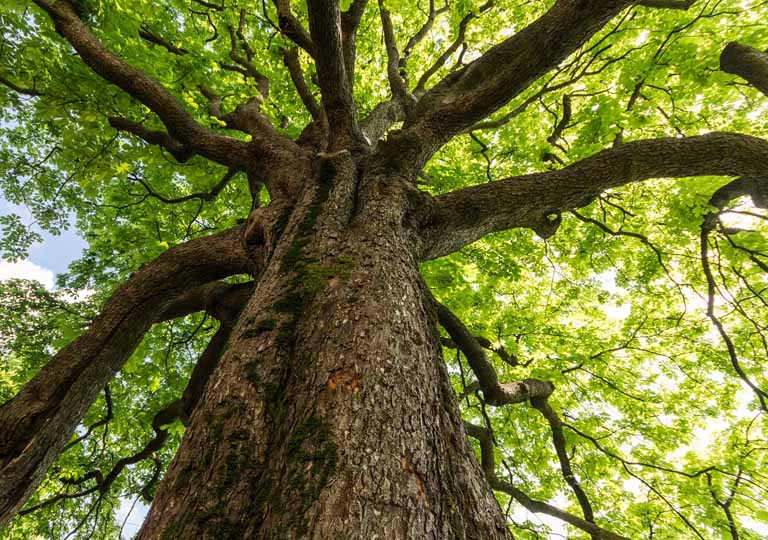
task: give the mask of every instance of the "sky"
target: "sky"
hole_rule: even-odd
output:
[[[27,259],[11,263],[0,259],[0,280],[15,278],[32,279],[41,282],[47,289],[52,290],[55,286],[55,275],[66,272],[70,263],[79,258],[88,244],[77,234],[74,226],[56,236],[41,231],[43,242],[34,244],[31,248]],[[26,208],[9,203],[0,194],[0,215],[6,215],[10,213],[18,213],[26,223],[32,223],[32,218]]]

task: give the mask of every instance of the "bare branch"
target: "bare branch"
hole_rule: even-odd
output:
[[[544,238],[553,235],[559,225],[561,212],[585,206],[606,189],[651,178],[708,175],[742,175],[755,178],[764,185],[764,164],[768,158],[768,142],[751,136],[732,133],[711,133],[706,135],[684,138],[667,138],[630,142],[598,153],[560,170],[515,177],[465,188],[436,197],[434,210],[430,221],[422,231],[424,241],[422,257],[428,259],[443,256],[492,232],[519,227],[531,228]]]

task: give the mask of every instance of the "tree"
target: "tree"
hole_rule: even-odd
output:
[[[90,247],[59,285],[95,291],[86,305],[19,281],[3,285],[4,329],[0,421],[0,517],[4,538],[118,537],[114,508],[127,496],[153,501],[138,538],[540,538],[556,526],[576,538],[757,538],[765,524],[766,335],[766,167],[768,152],[765,97],[767,74],[762,5],[714,0],[559,0],[552,2],[412,3],[316,0],[304,4],[193,0],[109,2],[96,0],[16,0],[0,9],[4,31],[0,70],[3,95],[3,190],[8,201],[27,204],[42,229],[58,231],[74,216]],[[22,257],[37,233],[14,215],[3,217],[6,256]]]

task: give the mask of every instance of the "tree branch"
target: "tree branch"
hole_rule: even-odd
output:
[[[559,225],[561,212],[585,206],[604,190],[651,178],[711,175],[755,177],[763,186],[766,181],[765,164],[768,160],[768,142],[751,136],[732,133],[711,133],[706,135],[684,138],[667,138],[630,142],[598,153],[560,170],[514,177],[461,189],[436,197],[431,221],[422,229],[423,246],[421,254],[423,260],[446,255],[492,232],[519,227],[531,228],[544,238],[553,235]]]
[[[292,12],[290,5],[290,0],[274,0],[278,16],[278,24],[281,34],[285,36],[307,52],[311,57],[315,57],[315,46],[309,34]]]
[[[351,86],[347,77],[342,43],[341,16],[337,0],[308,0],[310,34],[315,45],[315,60],[317,68],[318,80],[322,96],[322,104],[329,124],[329,151],[334,151],[344,147],[354,145],[362,139],[357,122],[355,106]]]
[[[240,227],[191,241],[170,249],[137,271],[115,291],[86,331],[54,356],[21,390],[12,400],[0,406],[0,526],[11,518],[41,481],[48,467],[58,455],[96,397],[128,358],[151,325],[158,320],[179,294],[192,288],[217,279],[247,271],[248,262],[242,247]]]
[[[315,99],[303,75],[297,48],[296,47],[284,51],[283,56],[284,63],[287,68],[292,81],[303,103],[315,122],[321,122],[323,117],[322,111],[319,105]]]
[[[253,158],[253,149],[245,142],[217,134],[202,127],[193,118],[167,89],[143,72],[126,63],[103,45],[79,18],[75,6],[68,0],[34,0],[37,5],[48,13],[55,25],[57,32],[69,42],[88,66],[101,77],[125,91],[158,115],[168,130],[169,135],[197,153],[216,162],[231,166],[246,166]]]
[[[560,465],[562,476],[571,488],[577,499],[582,510],[585,520],[594,523],[594,514],[591,503],[589,499],[575,476],[572,469],[566,446],[565,438],[563,432],[563,424],[556,412],[548,402],[547,398],[531,398],[531,405],[540,412],[548,422],[552,433],[553,442]],[[593,534],[593,538],[598,539],[599,537]]]
[[[172,54],[179,56],[182,56],[189,53],[184,49],[176,46],[165,38],[154,33],[146,24],[142,24],[138,32],[140,37],[146,41],[159,46],[165,49]]]
[[[351,89],[354,89],[354,79],[356,56],[356,42],[357,32],[369,0],[354,0],[350,5],[347,11],[342,13],[341,19],[342,27],[342,39],[345,67],[348,80]]]
[[[469,23],[478,16],[471,12],[462,18],[459,23],[457,35],[453,42],[448,47],[428,69],[422,74],[414,90],[414,94],[421,96],[425,92],[428,81],[445,63],[456,51],[460,46],[464,45],[466,37],[466,31]],[[494,0],[490,0],[478,8],[478,15],[490,9],[494,6]]]
[[[744,370],[739,359],[736,347],[722,322],[715,312],[715,296],[717,287],[709,260],[709,235],[714,229],[717,222],[717,212],[710,212],[704,216],[700,229],[700,258],[707,285],[707,315],[717,330],[726,346],[727,353],[734,370],[742,381],[751,389],[758,399],[762,411],[768,412],[768,393],[757,385]],[[754,185],[760,183],[760,192],[764,197],[768,192],[768,176],[759,178],[740,178],[718,189],[710,199],[710,203],[721,210],[732,199],[747,193],[754,189]]]
[[[641,0],[636,4],[645,7],[663,9],[686,10],[690,8],[697,0]]]
[[[391,162],[398,156],[397,163],[405,176],[410,177],[418,173],[432,154],[455,135],[497,110],[524,90],[538,78],[553,68],[583,44],[614,16],[631,4],[631,0],[559,0],[548,12],[516,34],[488,51],[462,69],[450,74],[424,95],[406,120],[403,131],[392,143],[397,148],[391,151]]]
[[[724,49],[720,57],[720,67],[726,72],[740,76],[746,80],[764,94],[768,97],[768,53],[759,50],[753,47],[736,42],[731,42]]]
[[[445,306],[434,300],[437,308],[438,321],[447,331],[458,348],[464,353],[471,368],[477,378],[485,400],[490,405],[499,406],[507,404],[521,403],[535,397],[544,398],[548,397],[554,389],[552,382],[535,379],[527,379],[521,382],[500,383],[495,370],[486,357],[478,342],[459,319]]]
[[[17,93],[33,97],[38,97],[44,95],[34,88],[34,83],[32,88],[24,87],[16,84],[4,77],[0,75],[0,85],[4,85],[12,90]]]
[[[401,76],[399,71],[400,67],[400,59],[393,27],[389,12],[384,6],[383,0],[379,0],[380,16],[382,23],[385,44],[387,56],[387,72],[390,88],[393,96],[402,102],[407,110],[415,101],[408,90],[406,81]]]
[[[165,149],[180,163],[184,163],[194,156],[194,151],[186,145],[171,136],[166,132],[151,130],[138,123],[123,117],[111,116],[107,118],[110,126],[119,131],[127,132],[137,136],[149,143],[155,145],[160,146]]]
[[[549,504],[533,499],[509,482],[502,480],[496,475],[492,432],[486,428],[475,425],[464,421],[464,426],[469,436],[478,440],[481,448],[481,466],[492,489],[506,493],[529,511],[535,513],[542,513],[559,519],[590,534],[595,538],[607,540],[630,540],[625,537],[609,531],[593,523]]]

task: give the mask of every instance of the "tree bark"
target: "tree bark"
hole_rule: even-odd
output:
[[[277,240],[272,256],[209,383],[139,536],[141,540],[168,538],[268,538],[505,539],[509,537],[502,513],[469,446],[440,350],[435,311],[420,274],[409,227],[403,226],[404,208],[408,190],[403,183],[369,178],[367,194],[355,204],[353,193],[355,170],[346,152],[321,164],[316,180],[293,211],[282,234],[280,220],[263,236]],[[387,197],[387,212],[377,204]]]
[[[720,60],[721,69],[729,73],[737,75],[745,79],[768,97],[768,52],[764,52],[750,46],[736,42],[731,42],[724,49],[721,55]]]

